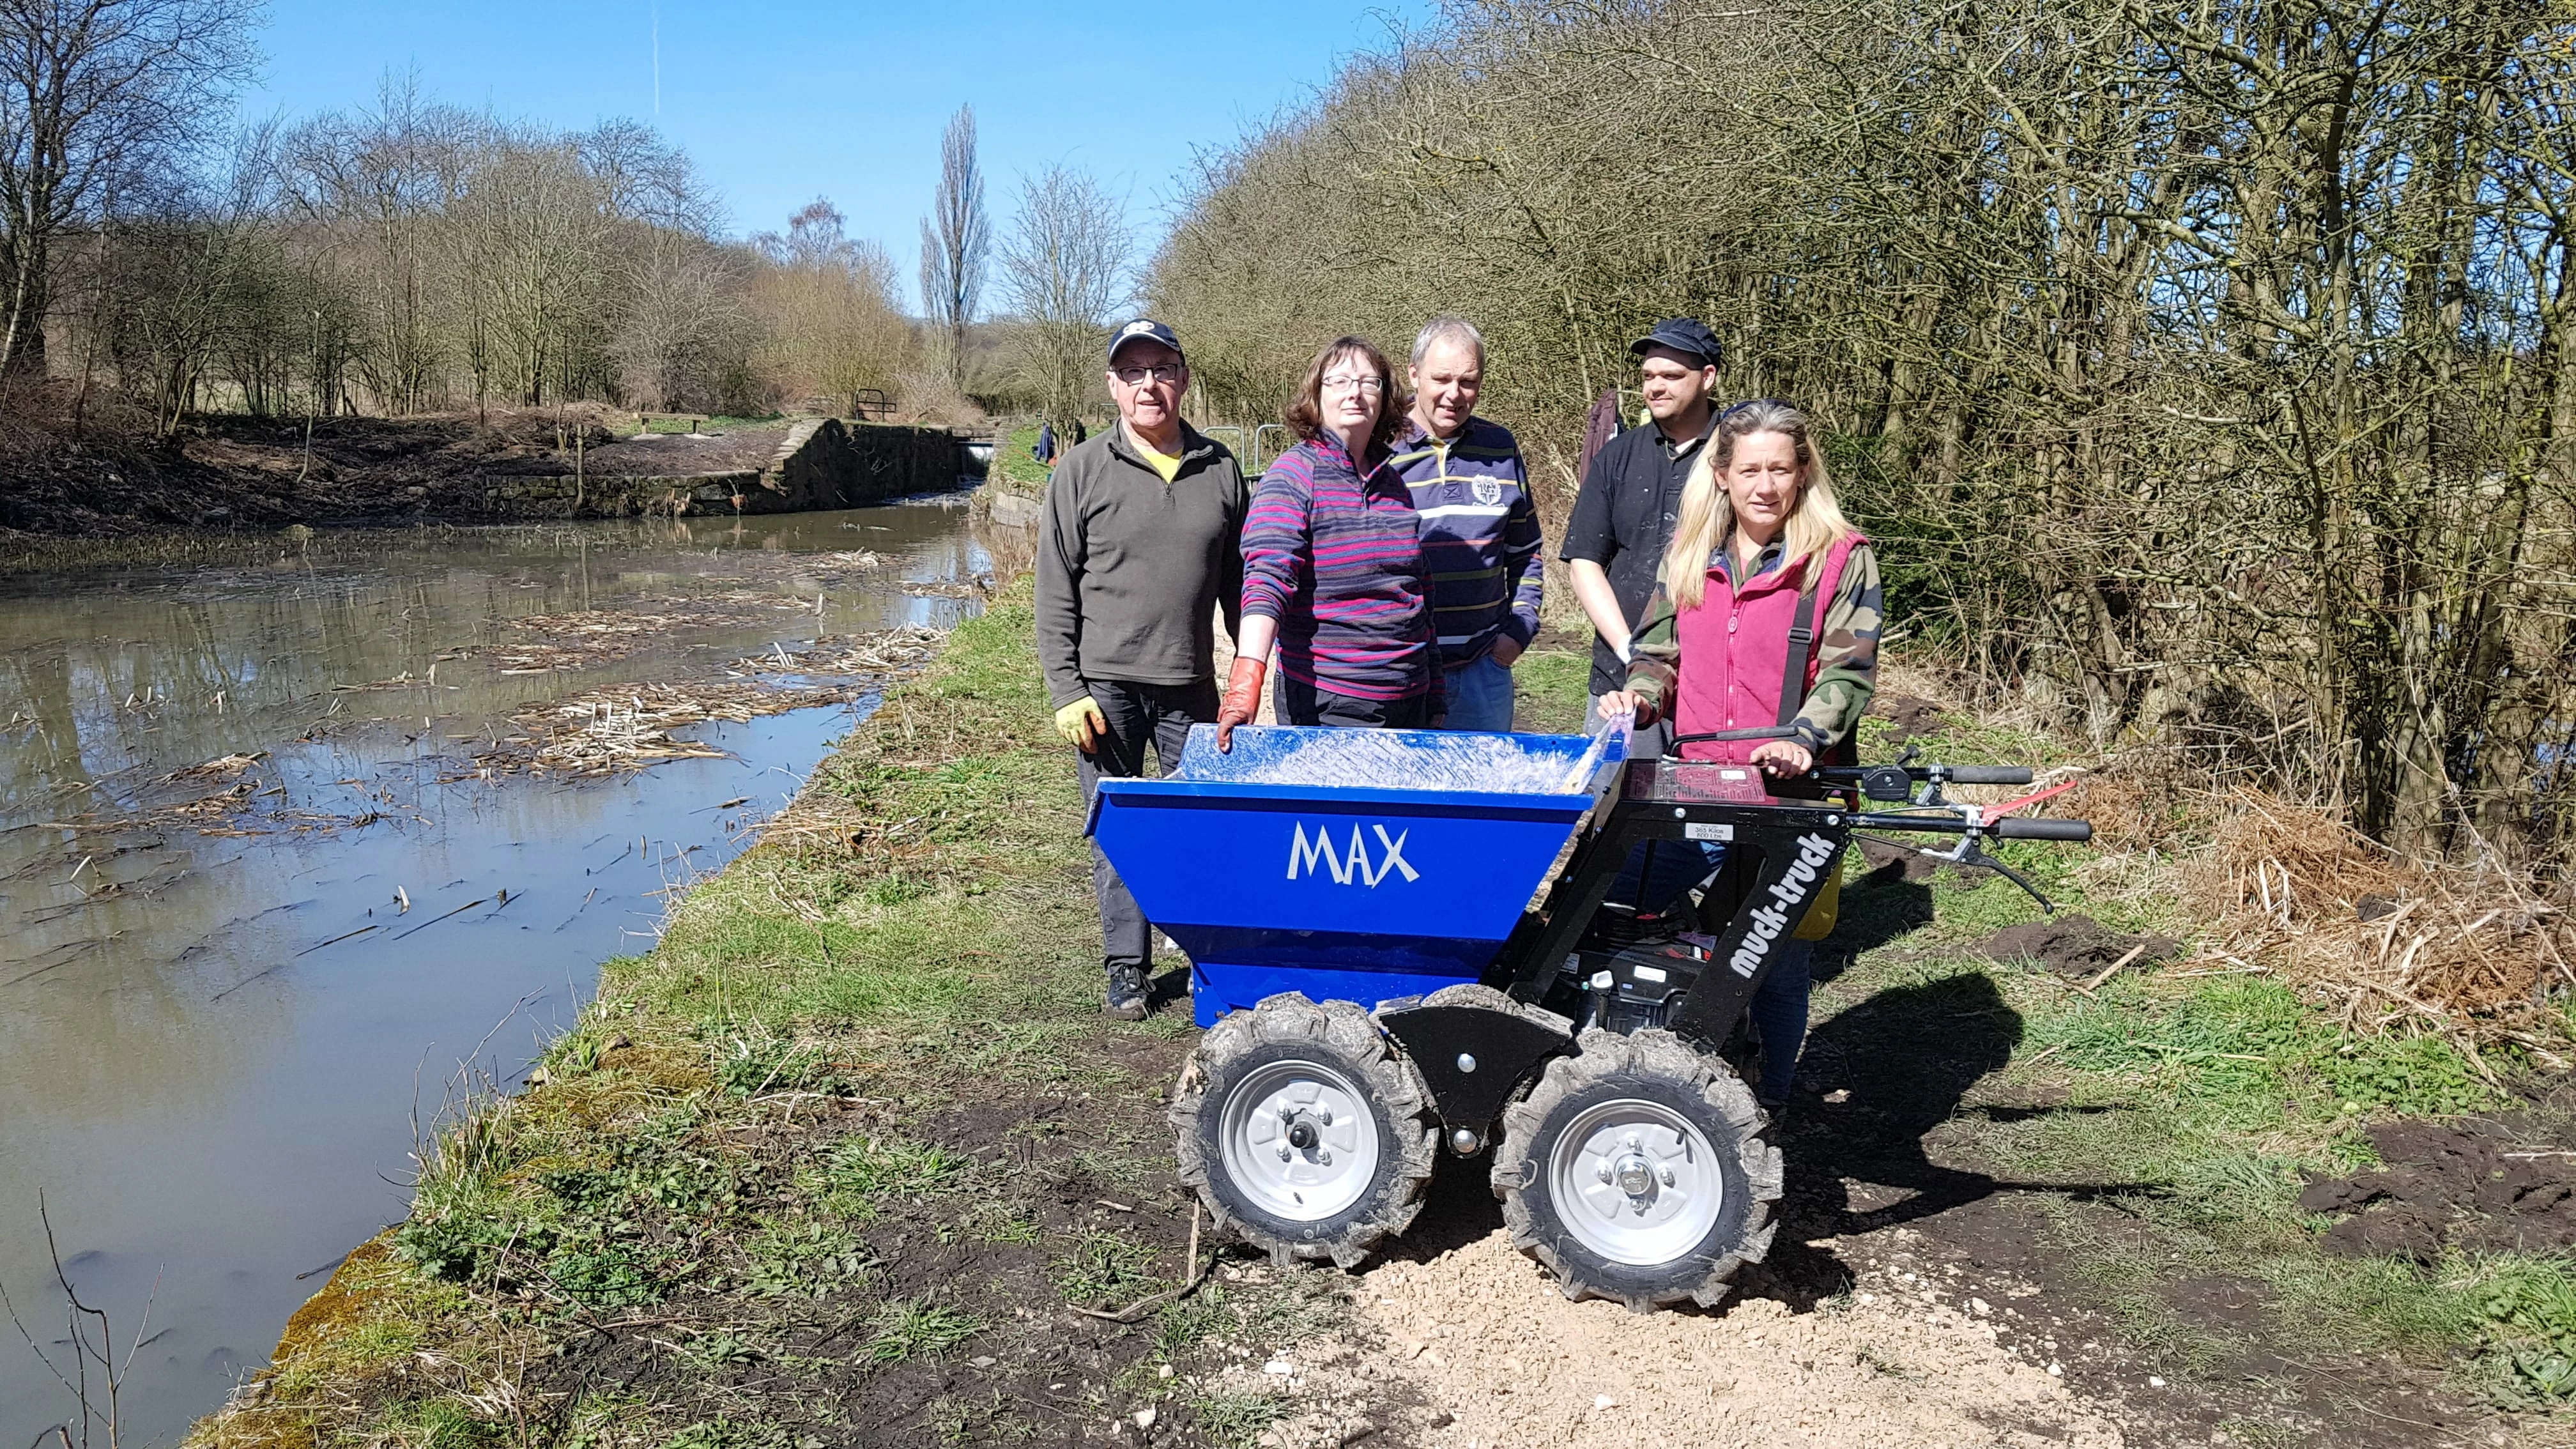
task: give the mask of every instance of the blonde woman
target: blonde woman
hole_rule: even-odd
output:
[[[1625,688],[1602,696],[1603,718],[1631,717],[1639,726],[1670,718],[1678,736],[1773,726],[1789,727],[1792,738],[1761,741],[1704,741],[1681,746],[1686,758],[1752,764],[1773,778],[1801,776],[1829,751],[1849,741],[1873,694],[1883,601],[1875,557],[1841,512],[1808,419],[1785,401],[1741,403],[1722,414],[1684,489],[1675,528],[1659,572],[1657,591],[1636,634]],[[1785,1105],[1805,1027],[1812,943],[1801,939],[1778,957],[1752,1002],[1764,1063],[1758,1094],[1769,1107]],[[1656,911],[1722,864],[1724,846],[1708,844],[1695,851],[1665,847],[1622,898]]]

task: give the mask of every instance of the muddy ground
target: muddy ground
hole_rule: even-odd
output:
[[[2568,1093],[2562,1090],[2519,1111],[2447,1121],[2410,1120],[2373,1124],[2367,1131],[2383,1167],[2342,1177],[2316,1176],[2299,1198],[2302,1210],[2341,1218],[2321,1240],[2326,1251],[2349,1257],[2395,1256],[2425,1263],[2437,1262],[2444,1251],[2557,1253],[2576,1248],[2576,1151]]]

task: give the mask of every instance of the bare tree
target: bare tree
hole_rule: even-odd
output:
[[[42,370],[53,244],[65,228],[90,217],[110,192],[140,196],[177,168],[189,150],[224,120],[231,88],[248,75],[255,58],[249,37],[257,0],[0,0],[0,213],[0,370]]]
[[[1221,405],[1258,416],[1308,347],[1346,329],[1401,336],[1441,309],[1477,315],[1498,360],[1481,405],[1521,432],[1547,518],[1562,518],[1582,416],[1600,387],[1632,376],[1624,339],[1673,311],[1702,314],[1728,343],[1727,392],[1795,398],[1827,426],[1854,510],[1881,547],[1897,621],[1997,691],[2101,737],[2161,741],[2211,770],[2333,801],[2393,845],[2576,856],[2576,302],[2576,78],[2556,11],[2405,0],[2220,0],[2176,9],[2105,0],[1998,0],[1965,9],[1880,0],[1794,0],[1752,9],[1588,0],[1479,0],[1347,69],[1314,108],[1258,132],[1207,168],[1153,268],[1153,307],[1191,337],[1195,377]]]
[[[1014,228],[1001,249],[1003,281],[1018,323],[1013,345],[1024,379],[1050,417],[1067,422],[1091,390],[1100,369],[1098,353],[1113,307],[1125,297],[1133,242],[1122,204],[1086,173],[1055,165],[1024,181]]]
[[[437,317],[435,228],[460,192],[477,125],[466,113],[425,100],[413,76],[387,77],[374,110],[351,116],[328,112],[299,126],[283,143],[289,220],[305,228],[312,267],[358,316],[347,362],[380,406],[402,414],[433,406],[449,351]]]
[[[613,233],[606,184],[585,165],[579,147],[568,139],[532,133],[507,135],[480,153],[445,227],[455,274],[453,294],[462,309],[467,359],[475,374],[478,406],[496,390],[512,405],[537,406],[577,391],[595,363],[604,374],[604,305],[610,277],[609,242]]]
[[[903,365],[912,340],[911,329],[900,313],[894,264],[876,244],[847,236],[844,216],[826,201],[818,200],[794,214],[785,234],[764,234],[753,241],[764,261],[752,285],[752,302],[762,335],[760,354],[765,372],[780,391],[826,396],[838,407],[851,408],[860,389],[887,387]]]
[[[721,225],[721,207],[701,182],[689,157],[642,122],[615,118],[572,140],[586,168],[602,188],[605,206],[612,215],[704,237],[713,235]]]
[[[738,252],[671,228],[637,228],[625,246],[628,288],[621,326],[610,343],[622,391],[630,404],[655,410],[719,403],[725,364],[743,354],[739,336],[746,322],[744,259]]]
[[[934,199],[934,214],[921,223],[921,287],[926,315],[945,345],[944,360],[952,385],[962,385],[966,330],[978,312],[993,235],[977,151],[976,125],[971,106],[961,106],[946,126],[942,141],[940,183]]]

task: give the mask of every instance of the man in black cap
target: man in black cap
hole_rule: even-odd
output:
[[[1664,320],[1630,346],[1640,360],[1642,389],[1651,421],[1616,435],[1593,456],[1571,513],[1560,556],[1568,563],[1574,592],[1597,632],[1589,690],[1596,706],[1601,695],[1625,688],[1629,638],[1653,595],[1659,563],[1674,527],[1684,482],[1713,424],[1712,396],[1723,351],[1717,338],[1701,321],[1688,317]],[[1660,739],[1639,739],[1637,751],[1660,747]]]
[[[1191,724],[1215,721],[1219,704],[1213,666],[1214,613],[1221,607],[1230,634],[1236,626],[1241,589],[1240,535],[1250,496],[1233,455],[1183,422],[1179,402],[1190,381],[1186,361],[1171,328],[1140,318],[1111,334],[1107,380],[1119,425],[1070,448],[1058,462],[1047,488],[1037,559],[1036,637],[1057,729],[1076,749],[1087,802],[1101,776],[1144,776],[1149,743],[1160,774],[1177,763]],[[1107,981],[1105,1013],[1125,1021],[1146,1015],[1153,931],[1112,866],[1094,846],[1093,867]]]

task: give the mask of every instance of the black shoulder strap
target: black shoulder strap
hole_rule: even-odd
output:
[[[1810,578],[1800,594],[1788,640],[1787,660],[1780,697],[1778,725],[1786,726],[1795,722],[1804,699],[1808,666],[1813,654],[1815,616],[1818,600],[1817,578]]]

